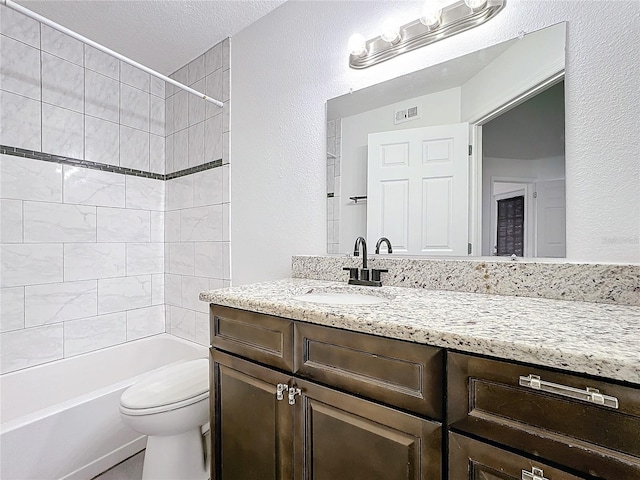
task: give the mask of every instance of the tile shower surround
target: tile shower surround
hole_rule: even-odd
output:
[[[165,213],[165,275],[167,332],[205,345],[209,344],[208,306],[197,300],[200,290],[230,286],[229,200],[229,146],[230,72],[229,39],[226,39],[179,69],[170,77],[223,102],[223,109],[167,84],[166,92],[166,187],[167,195]],[[183,177],[177,174],[204,163],[220,160],[222,167]]]
[[[202,310],[188,296],[206,281],[207,289],[229,284],[228,263],[216,253],[229,251],[228,226],[228,165],[221,167],[223,153],[228,160],[228,147],[222,147],[223,128],[228,143],[229,41],[221,43],[191,63],[205,65],[204,75],[216,73],[217,83],[209,80],[210,88],[226,93],[225,108],[204,112],[222,129],[209,128],[208,135],[220,134],[217,140],[208,139],[221,154],[179,169],[166,169],[165,151],[174,153],[165,140],[165,98],[175,95],[173,87],[92,48],[9,9],[0,6],[0,108],[0,159],[3,180],[0,194],[2,258],[0,341],[3,373],[165,331],[205,343],[208,323],[199,318]],[[184,235],[172,239],[180,248],[165,244],[165,202],[181,206],[169,216],[184,220]],[[192,229],[203,210],[214,216],[211,229]],[[174,274],[180,263],[195,264],[197,258],[202,262],[197,271]],[[165,305],[165,280],[171,282],[171,304]],[[198,77],[198,70],[189,64],[182,69]],[[173,264],[168,257],[173,247],[177,255]],[[213,204],[225,198],[227,205]],[[182,147],[189,151],[190,141]]]

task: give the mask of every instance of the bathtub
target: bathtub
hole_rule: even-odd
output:
[[[0,377],[0,479],[5,480],[47,480],[51,479],[80,480],[90,479],[146,447],[146,438],[125,426],[121,420],[118,408],[120,395],[131,384],[146,374],[168,364],[208,356],[207,348],[166,334],[162,334],[89,353],[6,374]]]

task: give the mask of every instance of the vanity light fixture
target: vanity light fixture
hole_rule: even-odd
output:
[[[352,69],[363,69],[392,58],[401,54],[430,44],[485,23],[496,15],[504,8],[506,0],[459,0],[443,7],[441,0],[427,0],[422,9],[420,18],[398,28],[391,21],[384,24],[382,34],[367,41],[359,34],[354,34],[349,40],[349,49],[350,53],[349,64]]]

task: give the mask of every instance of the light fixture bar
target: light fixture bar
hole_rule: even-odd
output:
[[[484,6],[475,10],[467,6],[463,0],[459,0],[458,2],[443,8],[440,23],[435,27],[430,28],[421,23],[420,18],[400,27],[400,41],[394,44],[389,43],[378,36],[366,42],[366,51],[360,55],[351,54],[349,60],[350,67],[356,69],[363,69],[395,57],[403,53],[417,49],[483,24],[499,13],[505,7],[505,0],[488,0]]]
[[[195,95],[220,107],[224,107],[223,103],[183,84],[143,65],[108,48],[40,15],[10,0],[0,0],[0,4],[4,5],[61,32],[116,58],[126,63],[142,70],[149,74],[190,93]]]

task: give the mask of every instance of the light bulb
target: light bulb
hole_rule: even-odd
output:
[[[442,10],[438,4],[435,0],[427,0],[423,6],[422,9],[420,20],[421,23],[431,29],[435,27],[439,24],[441,20]]]
[[[487,0],[464,0],[464,2],[467,6],[473,10],[477,10],[483,8],[485,5]]]
[[[366,51],[366,45],[365,38],[360,33],[355,33],[349,38],[348,43],[348,47],[351,54],[355,56],[359,56],[363,55]]]
[[[399,26],[395,22],[391,20],[387,20],[383,25],[383,31],[381,35],[382,40],[391,43],[397,43],[400,39]]]

